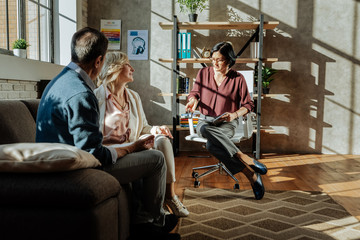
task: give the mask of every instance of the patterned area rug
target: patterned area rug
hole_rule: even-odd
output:
[[[360,222],[326,194],[319,192],[291,191],[267,191],[264,198],[258,201],[254,199],[252,190],[197,189],[188,187],[185,191],[184,203],[188,208],[191,214],[186,218],[181,218],[178,231],[182,235],[182,240],[209,240],[216,239],[249,240],[282,239],[286,240],[353,239],[360,239]]]

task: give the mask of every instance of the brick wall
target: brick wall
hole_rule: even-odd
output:
[[[37,82],[35,81],[14,80],[10,80],[0,79],[0,99],[36,99],[38,94],[37,91]]]

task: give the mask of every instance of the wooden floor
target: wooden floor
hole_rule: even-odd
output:
[[[304,155],[298,154],[285,155],[273,154],[263,154],[260,161],[268,166],[268,173],[262,179],[266,190],[292,190],[321,191],[326,193],[346,209],[351,214],[360,220],[360,155],[328,155],[308,154]],[[177,181],[175,184],[176,192],[181,200],[183,197],[183,192],[186,187],[194,188],[194,178],[192,178],[192,168],[205,165],[216,164],[217,160],[213,157],[207,158],[200,158],[188,157],[191,155],[208,155],[207,152],[194,153],[192,152],[180,152],[176,157],[176,177]],[[234,181],[228,176],[219,174],[219,171],[200,179],[200,188],[219,188],[232,189],[234,185]],[[240,189],[251,189],[251,185],[243,174],[240,173],[235,175],[239,180],[240,184]]]

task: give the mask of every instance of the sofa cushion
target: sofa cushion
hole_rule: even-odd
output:
[[[101,165],[99,161],[91,154],[87,152],[66,144],[56,143],[17,143],[13,144],[0,145],[0,172],[55,172],[72,170],[84,168],[93,168]]]
[[[22,142],[35,142],[36,124],[32,114],[24,103],[18,100],[4,100],[0,102],[0,144],[4,144]]]

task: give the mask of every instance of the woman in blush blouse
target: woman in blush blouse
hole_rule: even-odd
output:
[[[150,126],[147,121],[142,105],[139,94],[134,91],[127,88],[126,84],[134,81],[133,76],[134,69],[130,64],[126,53],[115,51],[106,53],[105,62],[98,79],[98,88],[94,91],[99,103],[100,113],[100,127],[103,134],[103,144],[126,144],[151,135],[155,135],[154,148],[162,152],[165,158],[167,167],[166,186],[164,205],[170,208],[173,213],[179,217],[185,217],[189,215],[188,209],[184,206],[175,193],[174,184],[175,180],[175,168],[173,150],[169,138],[172,138],[171,132],[167,126]]]
[[[235,64],[236,58],[231,42],[221,42],[212,47],[211,54],[212,66],[203,68],[198,72],[195,83],[188,97],[188,102],[185,107],[186,111],[194,112],[198,106],[202,118],[211,120],[222,114],[221,121],[215,124],[210,124],[200,120],[196,128],[198,135],[207,139],[206,147],[208,151],[221,161],[234,174],[241,172],[245,175],[250,182],[256,199],[258,200],[263,198],[265,190],[260,176],[267,173],[267,169],[265,165],[253,159],[241,152],[235,144],[230,140],[234,135],[239,122],[239,118],[246,114],[254,109],[254,104],[248,91],[245,79],[242,75],[230,68]]]

